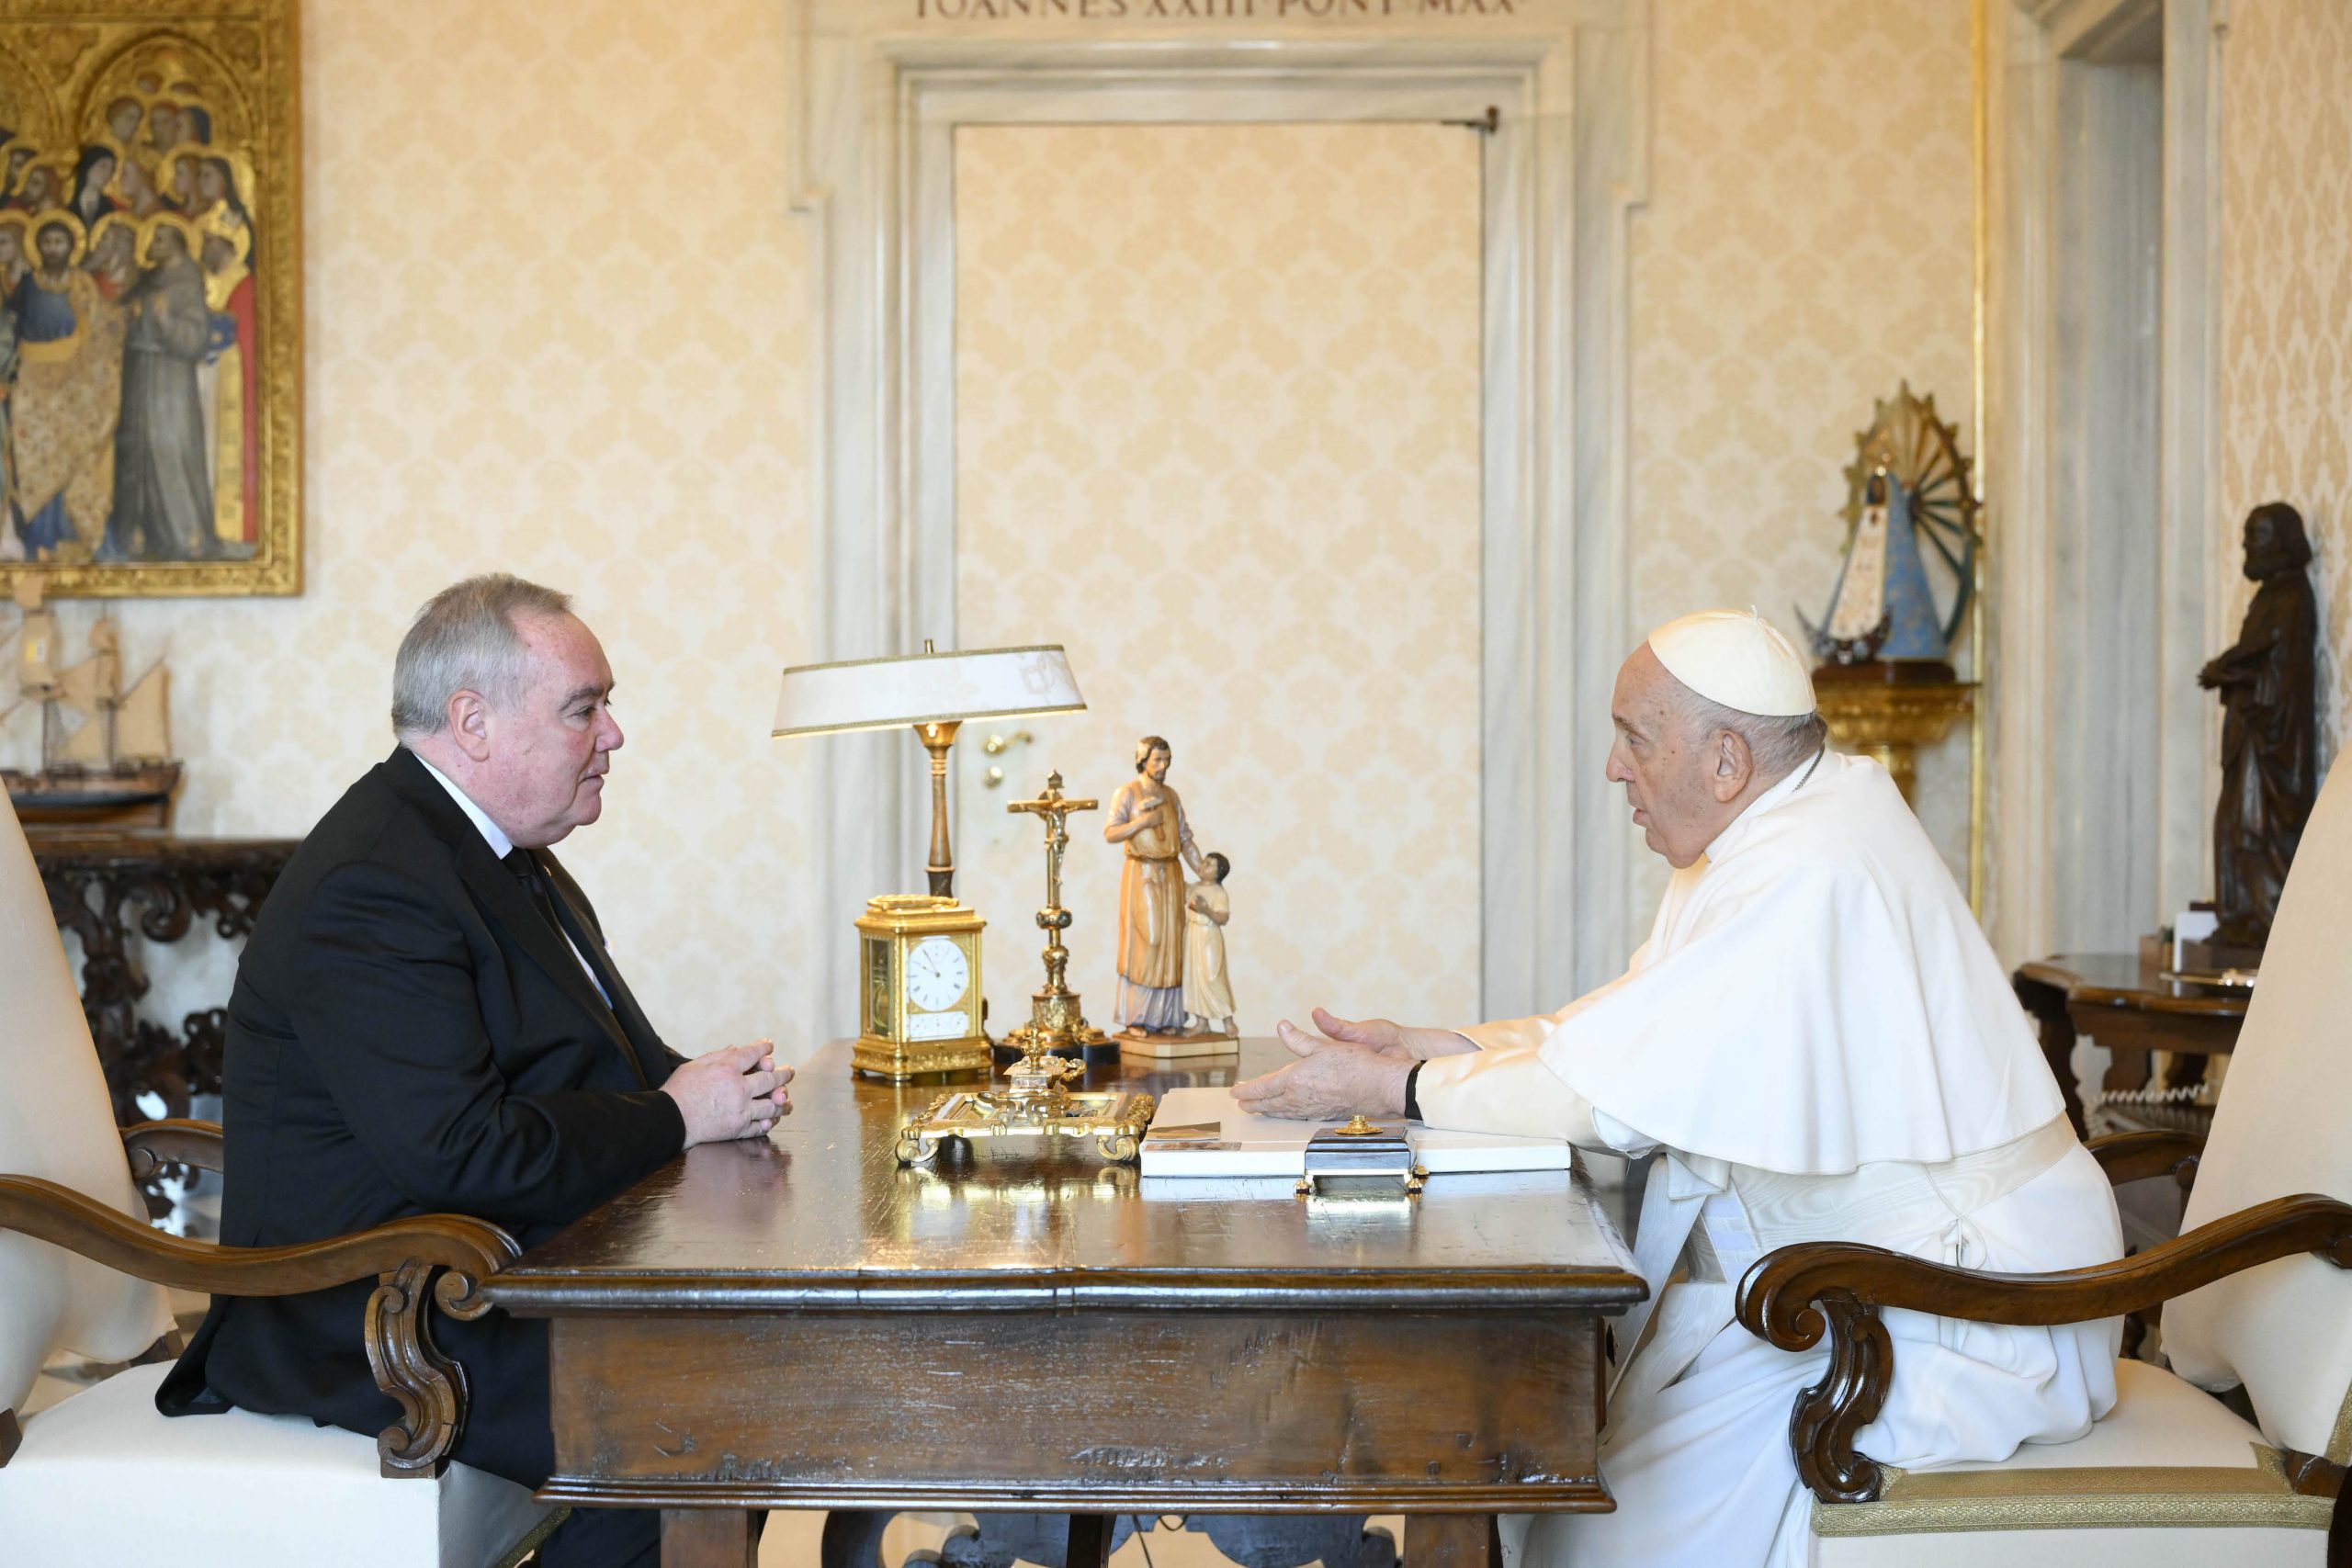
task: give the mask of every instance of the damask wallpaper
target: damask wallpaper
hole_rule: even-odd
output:
[[[2352,105],[2344,85],[2352,76],[2352,9],[2335,0],[2237,0],[2222,44],[2221,342],[2221,561],[2233,576],[2224,593],[2232,636],[2254,587],[2241,577],[2243,517],[2256,504],[2284,499],[2301,510],[2316,552],[2313,580],[2323,612],[2319,684],[2323,757],[2333,757],[2352,720],[2352,679],[2344,656],[2352,644]]]
[[[1751,605],[1797,637],[1796,608],[1818,620],[1831,592],[1842,543],[1843,469],[1875,403],[1905,378],[1966,430],[1972,400],[1972,128],[1969,6],[1953,0],[1657,0],[1651,193],[1633,222],[1633,624],[1639,629],[1700,608]],[[1966,851],[1967,758],[1964,737],[1922,761],[1919,811],[1955,867]],[[1665,863],[1636,849],[1633,908],[1641,933],[1665,884]]]
[[[572,590],[614,661],[628,747],[617,757],[605,820],[565,846],[649,1009],[685,1050],[763,1032],[805,1052],[799,1000],[835,978],[782,971],[798,922],[851,916],[802,907],[803,784],[815,752],[766,739],[776,669],[813,654],[797,621],[808,598],[810,282],[805,230],[787,209],[790,55],[775,0],[505,0],[312,1],[302,12],[307,298],[306,592],[297,600],[119,604],[128,664],[169,652],[188,833],[298,834],[389,745],[388,661],[415,605],[457,575],[504,566]],[[1458,1014],[1475,993],[1476,570],[1473,271],[1453,246],[1476,187],[1418,149],[1439,127],[1266,128],[1195,170],[1072,138],[1081,182],[1066,186],[1005,150],[989,287],[1032,317],[966,310],[990,363],[1012,367],[967,448],[966,640],[1035,631],[1028,608],[1081,593],[1138,617],[1144,636],[1092,644],[1062,621],[1103,734],[1045,730],[1013,759],[1109,793],[1138,721],[1177,740],[1176,783],[1235,865],[1233,954],[1246,1023],[1262,1028],[1278,965],[1399,1010]],[[1785,626],[1826,596],[1838,543],[1839,466],[1872,400],[1905,376],[1952,411],[1969,406],[1969,82],[1966,6],[1935,0],[1656,0],[1651,188],[1633,224],[1633,621],[1640,626],[1707,604],[1754,604]],[[1065,449],[1108,514],[1146,536],[1202,516],[1214,526],[1166,555],[1139,606],[1115,536],[1082,556],[1069,587],[1038,580],[1029,517],[1061,517]],[[1154,415],[1115,370],[1196,343],[1213,371],[1166,381]],[[1026,987],[1036,936],[1001,917],[989,959],[1001,1010]],[[1080,818],[1097,901],[1074,946],[1106,965],[1111,854]],[[1092,296],[1041,269],[1030,224],[1084,232],[1070,259]],[[998,905],[1035,908],[1035,851],[1024,832],[1016,886]],[[1248,529],[1249,518],[1335,518],[1329,536]],[[1149,224],[1136,220],[1147,187],[1186,204]],[[1084,441],[1056,448],[1043,422],[1082,418]]]
[[[1317,1002],[1428,1021],[1474,1021],[1478,989],[1479,145],[1469,131],[1429,124],[968,127],[957,134],[958,621],[966,645],[1063,640],[1091,705],[1085,715],[1028,723],[1037,741],[1005,753],[1006,784],[988,792],[966,764],[959,891],[998,919],[987,957],[994,1019],[1018,1021],[1042,977],[1027,918],[1042,893],[1041,833],[1034,818],[1006,818],[1001,801],[1035,794],[1050,766],[1105,810],[1073,818],[1065,876],[1074,985],[1098,1025],[1110,1027],[1121,850],[1102,840],[1102,819],[1144,732],[1170,739],[1171,776],[1201,845],[1233,862],[1227,952],[1241,1028],[1256,1033]]]
[[[777,973],[801,846],[797,755],[766,739],[778,668],[808,653],[795,619],[806,599],[806,299],[802,235],[785,205],[780,102],[787,81],[781,7],[763,0],[658,6],[641,0],[404,1],[395,7],[334,0],[304,7],[308,330],[306,592],[300,599],[119,604],[127,667],[169,653],[175,740],[190,768],[177,826],[188,834],[298,835],[368,766],[389,751],[390,659],[413,611],[435,589],[469,571],[506,568],[571,591],[614,664],[627,746],[615,759],[604,818],[559,851],[595,899],[633,986],[676,1045],[689,1051],[767,1032],[798,1049],[797,998],[813,981]],[[88,623],[89,604],[65,604],[69,637]]]

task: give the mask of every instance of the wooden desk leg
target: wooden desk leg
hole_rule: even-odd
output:
[[[2061,1091],[2065,1111],[2079,1137],[2086,1134],[2085,1115],[2071,1062],[2077,1033],[2067,1009],[2064,992],[2036,980],[2015,976],[2012,987],[2022,1006],[2037,1021],[2041,1050]]]
[[[2151,1077],[2153,1053],[2146,1049],[2118,1045],[2110,1047],[2111,1060],[2104,1079],[2104,1087],[2109,1092],[2121,1094],[2134,1093],[2145,1089]]]
[[[1416,1515],[1407,1516],[1403,1558],[1407,1568],[1498,1568],[1501,1559],[1496,1517],[1491,1515]]]
[[[667,1509],[662,1510],[662,1568],[756,1568],[750,1512],[740,1509]]]
[[[1113,1516],[1094,1514],[1073,1514],[1069,1517],[1069,1530],[1064,1562],[1067,1568],[1104,1568],[1108,1562],[1114,1522]]]

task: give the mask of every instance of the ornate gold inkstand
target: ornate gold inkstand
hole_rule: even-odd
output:
[[[905,1124],[896,1147],[901,1166],[928,1162],[944,1141],[1017,1138],[1077,1140],[1092,1137],[1103,1159],[1136,1162],[1141,1140],[1156,1109],[1156,1099],[1148,1094],[1070,1093],[1064,1081],[1085,1071],[1080,1062],[1046,1055],[1041,1040],[1033,1035],[1024,1055],[1009,1071],[1002,1089],[956,1091],[938,1097]]]
[[[938,1097],[904,1124],[896,1154],[900,1165],[927,1162],[944,1141],[1001,1138],[1095,1139],[1098,1151],[1106,1160],[1134,1162],[1157,1105],[1148,1094],[1071,1092],[1066,1082],[1086,1071],[1078,1055],[1089,1047],[1116,1048],[1084,1019],[1080,997],[1065,984],[1069,954],[1059,937],[1072,920],[1059,903],[1061,858],[1068,842],[1066,818],[1073,811],[1094,809],[1098,801],[1066,799],[1058,773],[1053,773],[1041,798],[1010,804],[1008,811],[1035,813],[1046,825],[1047,907],[1037,912],[1036,922],[1049,936],[1046,952],[1046,987],[1033,995],[1033,1021],[1007,1034],[1006,1045],[1020,1052],[1001,1089],[951,1092]]]

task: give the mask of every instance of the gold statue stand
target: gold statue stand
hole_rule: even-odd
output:
[[[1813,673],[1819,711],[1834,740],[1841,749],[1871,754],[1888,770],[1906,803],[1915,803],[1918,752],[1941,741],[1952,726],[1973,715],[1978,687],[1952,680],[1949,666],[1936,665],[1917,672],[1931,678],[1907,680],[1901,661],[1874,660],[1853,666],[1824,666]]]
[[[1041,818],[1046,825],[1046,906],[1035,914],[1035,922],[1049,937],[1043,953],[1046,976],[1046,987],[1034,994],[1031,1023],[1009,1032],[1001,1049],[1020,1053],[1025,1065],[1030,1056],[1081,1057],[1088,1063],[1117,1060],[1117,1046],[1084,1019],[1080,998],[1065,984],[1069,953],[1060,937],[1072,922],[1071,913],[1060,905],[1060,876],[1063,855],[1068,844],[1067,817],[1073,812],[1097,809],[1098,799],[1069,799],[1063,795],[1061,774],[1050,772],[1046,790],[1039,798],[1008,803],[1008,814],[1029,813]]]

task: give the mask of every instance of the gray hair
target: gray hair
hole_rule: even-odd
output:
[[[571,602],[566,594],[504,572],[471,577],[444,589],[424,604],[400,645],[394,664],[391,719],[396,737],[404,742],[444,731],[449,697],[461,689],[474,690],[500,707],[519,699],[526,678],[527,650],[515,624],[520,617],[548,618],[569,614]]]
[[[1747,744],[1759,776],[1770,784],[1809,761],[1826,745],[1827,727],[1817,712],[1788,716],[1752,715],[1723,705],[1687,688],[1679,687],[1679,707],[1694,734],[1704,737],[1724,729],[1739,735]]]

